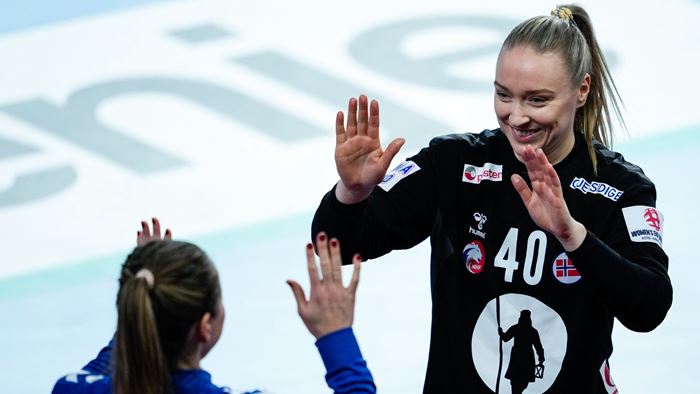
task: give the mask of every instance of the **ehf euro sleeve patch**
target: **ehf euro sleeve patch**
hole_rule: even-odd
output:
[[[630,206],[622,209],[629,236],[632,241],[637,242],[652,242],[661,247],[663,236],[663,216],[656,208],[647,206]]]
[[[420,168],[415,162],[411,161],[404,161],[386,175],[382,181],[378,186],[387,192],[403,179],[416,172],[420,170]]]

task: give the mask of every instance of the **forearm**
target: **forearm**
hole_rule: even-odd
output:
[[[367,202],[365,201],[351,205],[341,203],[335,196],[336,184],[323,198],[315,214],[312,223],[311,236],[314,241],[318,232],[325,231],[329,238],[335,238],[339,239],[342,246],[342,262],[349,263],[353,254],[360,253],[365,259],[367,256],[366,249],[362,247],[362,217],[366,208]]]
[[[376,393],[376,388],[372,376],[361,353],[352,328],[346,328],[329,334],[319,338],[316,344],[327,371],[326,380],[329,386],[337,394],[364,393]]]
[[[628,259],[608,246],[589,231],[582,244],[575,250],[568,253],[585,281],[591,285],[620,322],[631,330],[643,332],[650,331],[662,322],[672,302],[672,287],[666,270],[667,258],[660,249],[657,255],[650,255],[642,258]]]

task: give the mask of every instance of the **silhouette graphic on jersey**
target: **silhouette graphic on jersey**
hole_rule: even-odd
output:
[[[505,375],[506,379],[511,380],[512,394],[521,394],[526,389],[530,382],[534,382],[536,377],[542,378],[544,371],[544,350],[542,346],[538,331],[532,326],[531,314],[531,310],[522,310],[519,319],[518,323],[512,326],[505,332],[499,327],[499,336],[503,342],[507,342],[514,338],[514,343],[510,353],[510,361]],[[537,351],[538,361],[537,365],[535,361],[533,348]]]

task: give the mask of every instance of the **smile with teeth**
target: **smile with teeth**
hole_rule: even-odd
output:
[[[523,130],[514,128],[513,129],[518,136],[522,137],[526,137],[534,134],[540,131],[541,130],[540,128],[534,129]]]

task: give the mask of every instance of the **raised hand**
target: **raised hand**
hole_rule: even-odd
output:
[[[317,236],[317,246],[320,259],[321,276],[319,276],[312,244],[307,244],[306,250],[307,264],[310,281],[310,297],[307,301],[303,288],[295,281],[291,280],[287,281],[295,297],[300,317],[313,336],[317,339],[325,335],[344,328],[352,326],[354,315],[355,296],[359,280],[361,257],[356,254],[353,258],[353,273],[348,288],[343,287],[342,279],[340,246],[338,240],[334,238],[328,242],[326,234],[321,231]]]
[[[553,234],[559,241],[566,251],[573,251],[581,245],[586,235],[586,228],[571,216],[563,196],[561,184],[558,175],[541,149],[535,150],[527,145],[521,154],[531,182],[532,190],[527,184],[517,173],[511,176],[512,183],[525,205],[532,219],[540,228]]]
[[[368,107],[368,100],[365,95],[361,95],[358,100],[352,97],[349,101],[347,116],[347,127],[344,122],[343,112],[339,111],[336,117],[336,135],[335,160],[338,173],[341,179],[336,188],[336,197],[342,202],[348,204],[356,203],[365,199],[376,185],[382,181],[392,160],[406,140],[400,138],[394,139],[385,150],[382,149],[379,136],[379,125],[380,121],[379,106],[377,100],[372,100]]]
[[[142,246],[149,242],[153,240],[157,240],[164,239],[168,240],[172,239],[172,234],[170,229],[166,229],[164,234],[161,238],[161,227],[160,222],[156,217],[152,218],[153,227],[153,231],[151,232],[149,225],[146,221],[141,221],[141,225],[142,229],[139,231],[137,231],[137,246]]]

